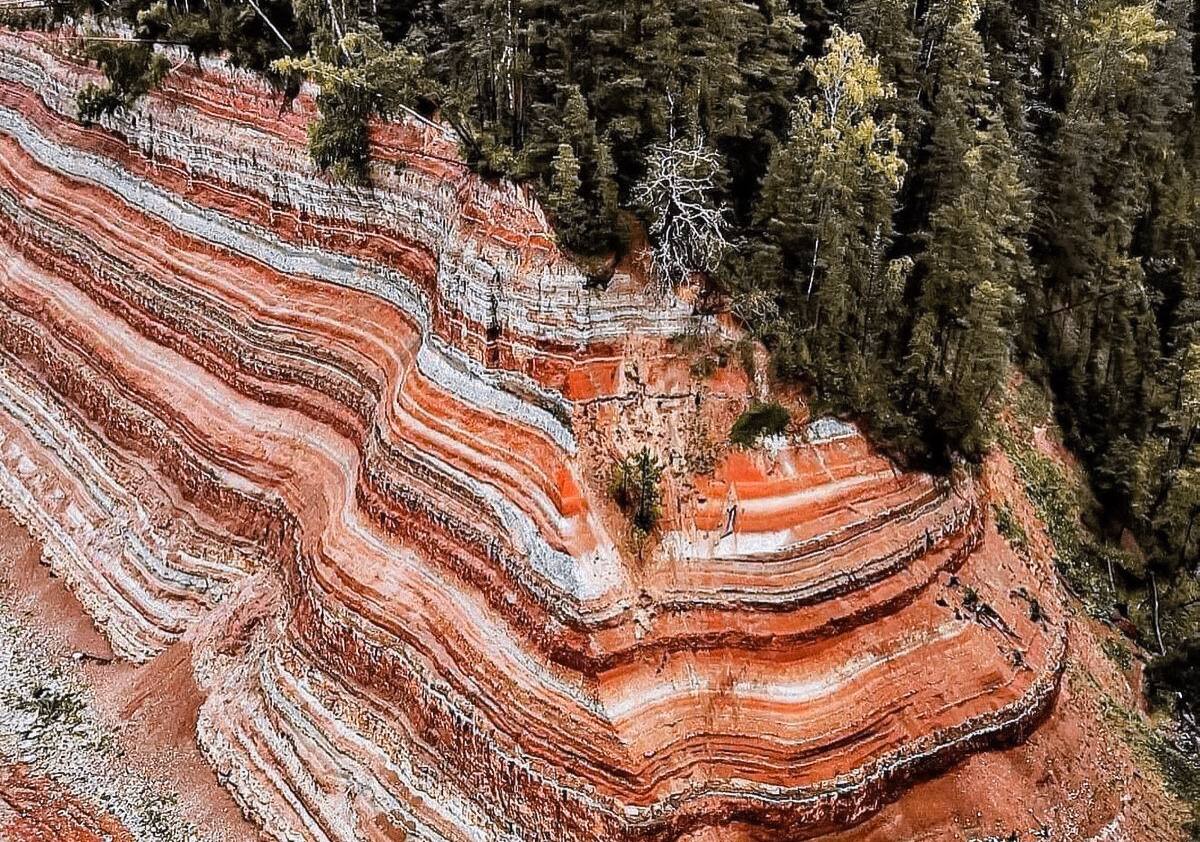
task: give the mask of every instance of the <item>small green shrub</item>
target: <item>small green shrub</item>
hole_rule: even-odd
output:
[[[95,122],[103,116],[114,113],[124,105],[124,99],[114,91],[111,86],[99,86],[93,83],[89,83],[75,95],[80,120],[86,123]]]
[[[766,403],[757,403],[742,413],[732,426],[730,433],[730,442],[748,447],[753,445],[760,437],[782,434],[790,423],[790,412],[777,402],[773,401]]]
[[[611,495],[622,511],[629,516],[636,531],[644,535],[652,532],[658,524],[662,512],[661,505],[662,498],[661,483],[663,468],[647,447],[618,461],[613,467],[609,489]]]
[[[1006,505],[993,505],[993,510],[998,531],[1014,549],[1021,551],[1026,550],[1028,545],[1028,537],[1024,528],[1016,518],[1010,508]]]
[[[17,704],[22,708],[33,713],[35,718],[30,727],[30,733],[34,734],[46,731],[57,726],[74,726],[81,722],[84,706],[82,698],[73,690],[50,684],[39,684],[32,692],[29,698],[20,700]]]

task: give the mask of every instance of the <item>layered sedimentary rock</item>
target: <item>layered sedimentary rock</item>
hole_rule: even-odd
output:
[[[377,158],[371,189],[334,185],[311,169],[303,144],[311,97],[287,103],[259,81],[211,62],[200,68],[179,59],[160,90],[98,127],[75,120],[74,93],[98,75],[72,56],[69,36],[2,32],[0,40],[0,501],[26,524],[123,656],[145,660],[183,636],[192,641],[198,680],[208,693],[196,737],[246,813],[277,839],[668,840],[733,821],[776,838],[807,836],[864,816],[913,778],[1033,728],[1056,689],[1067,629],[1044,561],[1017,556],[998,535],[972,483],[898,471],[848,426],[824,421],[774,447],[732,451],[705,427],[744,408],[752,385],[732,371],[699,383],[671,338],[692,324],[683,302],[651,300],[624,277],[596,293],[556,250],[541,212],[519,188],[483,182],[457,163],[453,134],[421,119],[373,129]],[[663,525],[651,543],[634,547],[605,487],[614,457],[646,445],[666,463]],[[708,461],[692,457],[705,442],[717,452]]]

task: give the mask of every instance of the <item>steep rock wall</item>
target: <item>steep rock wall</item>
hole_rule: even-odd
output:
[[[285,105],[258,81],[215,64],[178,64],[160,91],[101,127],[74,120],[74,92],[97,74],[71,57],[70,34],[1,33],[0,45],[0,501],[26,523],[122,655],[145,660],[185,634],[194,642],[196,676],[209,695],[198,722],[200,745],[248,814],[278,839],[666,839],[734,820],[798,838],[863,817],[915,777],[1032,728],[1056,689],[1067,629],[1044,560],[1018,557],[997,534],[971,483],[897,472],[849,427],[817,425],[776,452],[724,452],[707,474],[689,468],[682,432],[695,417],[745,405],[748,385],[733,375],[699,388],[669,338],[689,326],[687,307],[630,291],[595,293],[556,251],[539,209],[516,187],[483,183],[456,163],[453,135],[423,121],[374,128],[379,163],[370,189],[334,186],[312,171],[302,146],[312,98]],[[662,537],[633,553],[603,486],[614,453],[651,445],[669,466]]]

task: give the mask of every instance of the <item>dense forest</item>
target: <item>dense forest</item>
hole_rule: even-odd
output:
[[[652,275],[664,287],[701,276],[708,306],[729,306],[771,350],[777,376],[805,382],[825,407],[855,416],[907,462],[936,466],[979,456],[1014,366],[1053,394],[1059,423],[1088,471],[1095,497],[1096,563],[1108,565],[1113,602],[1154,598],[1154,622],[1140,629],[1149,648],[1169,653],[1155,663],[1160,687],[1200,701],[1200,366],[1200,135],[1197,120],[1197,6],[1193,0],[522,0],[168,0],[76,1],[54,8],[57,16],[89,11],[126,20],[142,42],[91,46],[111,82],[80,97],[85,119],[121,108],[151,87],[163,69],[149,42],[184,44],[197,55],[225,50],[235,63],[269,73],[286,92],[304,77],[318,83],[321,116],[309,134],[313,160],[342,180],[369,180],[366,120],[415,110],[451,121],[462,138],[464,155],[482,173],[532,182],[550,212],[563,245],[595,270],[597,284],[641,225],[650,237]],[[1141,552],[1115,550],[1122,535],[1134,535]]]

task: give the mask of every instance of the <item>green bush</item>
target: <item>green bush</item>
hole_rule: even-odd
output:
[[[752,446],[760,437],[782,434],[790,422],[790,413],[778,402],[772,401],[767,403],[757,403],[742,413],[732,426],[730,433],[730,442],[747,447]]]
[[[80,117],[84,122],[92,122],[123,107],[128,109],[141,97],[157,86],[170,67],[169,59],[154,51],[151,45],[141,42],[116,42],[96,40],[88,43],[86,51],[89,58],[96,61],[109,82],[104,88],[90,83],[77,94],[77,101]]]
[[[330,84],[320,90],[317,100],[320,115],[309,125],[308,136],[310,156],[320,169],[328,171],[339,181],[357,184],[366,183],[370,157],[367,120],[370,114],[370,105],[365,95],[352,85]]]
[[[105,115],[112,114],[124,105],[124,99],[114,91],[111,86],[99,86],[93,83],[89,83],[77,93],[76,101],[80,119],[86,123],[95,122]]]
[[[647,447],[618,461],[613,467],[609,489],[612,496],[618,505],[630,518],[636,531],[642,534],[649,534],[656,528],[661,516],[661,480],[663,468]]]
[[[1024,551],[1028,545],[1028,537],[1024,528],[1007,505],[993,505],[996,525],[999,532],[1014,549]]]

